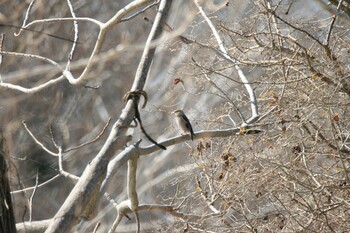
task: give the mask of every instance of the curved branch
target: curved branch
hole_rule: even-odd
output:
[[[245,122],[243,122],[242,127],[246,127],[249,124],[255,123],[258,120],[259,116],[257,102],[255,94],[253,89],[248,80],[241,69],[236,63],[236,61],[229,56],[219,35],[213,24],[209,18],[206,15],[204,11],[200,5],[199,6],[198,0],[194,0],[195,4],[199,10],[202,16],[206,21],[218,43],[220,50],[222,53],[223,57],[234,65],[242,82],[248,93],[250,98],[252,115],[250,119],[249,119]]]
[[[51,233],[70,232],[73,227],[80,219],[84,212],[87,205],[92,206],[91,202],[98,194],[100,190],[102,182],[106,173],[107,167],[110,160],[117,150],[121,149],[131,138],[127,133],[128,128],[134,117],[133,100],[129,99],[118,119],[113,126],[109,135],[102,148],[93,160],[88,164],[81,177],[51,222],[46,231]],[[138,69],[136,73],[133,86],[131,90],[143,90],[147,77],[147,76],[156,48],[150,47],[152,41],[160,37],[164,23],[172,2],[171,0],[162,0],[153,26],[148,38]],[[125,15],[124,13],[119,13],[112,19],[116,20]],[[144,3],[149,1],[135,1],[132,3]],[[89,216],[94,216],[90,211]],[[79,82],[84,79],[76,80],[75,81]],[[125,7],[124,9],[119,12],[125,11]],[[96,197],[96,202],[99,200]],[[94,204],[97,206],[98,202]],[[96,44],[94,52],[96,50]]]

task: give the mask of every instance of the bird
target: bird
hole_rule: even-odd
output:
[[[181,129],[186,133],[190,133],[191,139],[193,142],[193,138],[195,135],[193,131],[193,129],[189,120],[183,111],[178,109],[178,110],[173,111],[172,113],[176,115],[175,116],[176,122]]]

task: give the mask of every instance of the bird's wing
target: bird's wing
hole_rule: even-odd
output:
[[[183,115],[183,117],[186,123],[186,126],[189,130],[191,134],[191,138],[193,141],[193,136],[195,135],[193,131],[193,129],[189,120],[186,115]]]
[[[182,116],[183,118],[186,122],[190,122],[186,115],[184,113]]]

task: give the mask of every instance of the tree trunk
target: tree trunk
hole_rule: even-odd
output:
[[[0,232],[12,233],[16,232],[15,220],[14,216],[12,203],[10,189],[9,181],[7,171],[8,173],[8,169],[6,161],[8,158],[8,153],[5,140],[1,132],[0,133]]]

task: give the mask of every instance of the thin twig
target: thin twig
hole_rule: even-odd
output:
[[[35,93],[40,91],[44,89],[62,81],[65,80],[64,76],[62,75],[58,77],[58,78],[50,80],[47,82],[32,88],[26,88],[19,85],[17,85],[9,83],[0,83],[0,88],[4,88],[14,90],[25,93]]]
[[[329,44],[331,33],[332,30],[336,19],[336,17],[334,14],[329,28],[325,42],[325,46],[326,45],[328,46]]]
[[[70,151],[78,149],[85,146],[93,143],[99,139],[101,138],[101,137],[104,133],[108,127],[111,121],[111,116],[107,121],[107,122],[100,133],[93,139],[80,145],[66,149],[67,150],[64,150],[65,153]]]
[[[33,203],[33,199],[35,195],[38,185],[38,179],[39,173],[38,175],[38,171],[37,169],[36,177],[36,181],[33,191],[29,200],[29,222],[33,221],[32,220],[32,213],[33,209],[32,205]]]
[[[32,0],[28,7],[27,11],[26,12],[25,17],[23,21],[22,27],[24,27],[26,25],[26,21],[28,20],[30,12],[34,4],[35,0]],[[19,32],[14,34],[16,36],[18,36],[22,30],[21,28]]]
[[[75,19],[73,22],[74,28],[74,42],[71,49],[68,60],[68,64],[73,58],[73,57],[77,43],[78,39],[79,31],[78,23]],[[71,0],[67,0],[67,3],[69,7],[71,14],[73,18],[76,18],[76,16],[72,5],[70,1]]]
[[[33,190],[33,189],[42,187],[57,179],[57,178],[61,176],[61,174],[58,174],[48,180],[40,184],[39,184],[36,186],[20,189],[21,190],[12,191],[11,194],[16,194],[21,193],[27,191]]]
[[[1,84],[3,82],[2,79],[1,72],[2,74],[2,53],[1,55],[3,45],[4,37],[5,34],[1,33],[0,38],[0,80]]]
[[[50,132],[51,140],[56,148],[58,148],[59,147],[54,137],[54,133],[53,130],[52,125],[50,125],[49,130]]]
[[[243,122],[247,122],[246,121],[242,113],[236,105],[222,89],[213,81],[209,78],[207,74],[203,74],[206,79],[212,84],[212,86],[216,89],[227,98],[225,99],[230,102],[235,110],[236,110],[237,114],[239,115]],[[195,64],[196,66],[201,67],[194,59],[193,57],[192,60]]]
[[[98,27],[102,27],[103,23],[95,19],[86,17],[80,17],[72,18],[69,17],[65,18],[53,18],[45,19],[35,20],[22,27],[22,29],[25,29],[31,26],[38,24],[48,23],[61,22],[71,22],[73,21],[88,22],[96,24]]]
[[[134,18],[138,15],[142,13],[156,5],[160,2],[160,0],[156,0],[155,2],[147,6],[139,11],[135,12],[135,13],[128,17],[123,18],[119,21],[121,22],[125,22]]]
[[[48,153],[54,156],[59,156],[58,154],[53,152],[46,148],[46,146],[42,145],[44,144],[40,142],[29,129],[27,126],[28,125],[24,122],[26,121],[22,121],[22,124],[26,130],[30,135],[35,142],[44,150]]]
[[[38,59],[46,62],[51,64],[55,66],[60,70],[63,72],[63,70],[60,65],[56,62],[46,57],[41,56],[39,55],[24,53],[12,52],[0,51],[1,54],[4,55],[9,55],[22,57]]]

